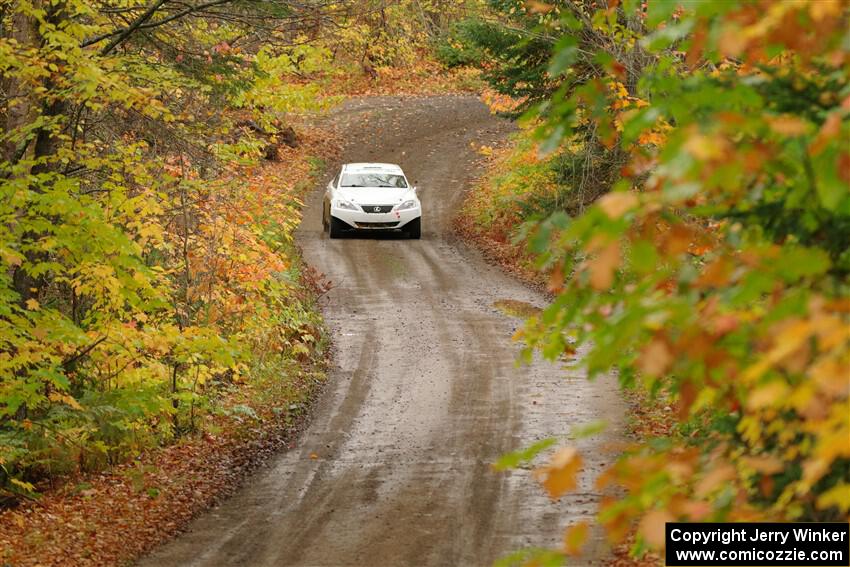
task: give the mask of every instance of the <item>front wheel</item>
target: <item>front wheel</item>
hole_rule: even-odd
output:
[[[421,239],[421,218],[417,218],[407,224],[404,228],[404,230],[408,238],[413,239]]]
[[[329,227],[329,237],[333,239],[341,238],[343,236],[343,232],[346,226],[344,222],[334,217],[331,217]]]

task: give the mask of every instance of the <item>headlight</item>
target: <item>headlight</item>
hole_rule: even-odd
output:
[[[338,198],[335,203],[336,208],[355,211],[359,211],[360,207],[348,201],[343,200]]]
[[[398,211],[401,211],[416,208],[417,204],[415,200],[407,200],[399,205],[397,208]]]

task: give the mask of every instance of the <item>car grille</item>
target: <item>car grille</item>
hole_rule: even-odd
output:
[[[394,228],[398,226],[399,222],[357,222],[356,224],[358,228]]]
[[[369,213],[388,213],[393,209],[394,205],[360,205],[364,212]]]

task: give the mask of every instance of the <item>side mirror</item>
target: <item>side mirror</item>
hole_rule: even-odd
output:
[[[416,194],[418,192],[419,188],[417,186],[413,186],[413,190]]]

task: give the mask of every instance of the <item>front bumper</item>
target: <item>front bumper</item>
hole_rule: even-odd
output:
[[[389,230],[398,229],[403,227],[410,222],[421,217],[421,207],[400,211],[391,211],[387,213],[368,213],[361,211],[354,211],[346,209],[342,209],[334,207],[331,211],[331,216],[342,221],[353,229],[364,230]]]

